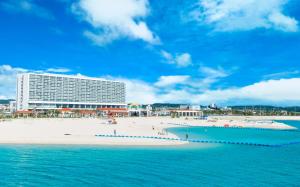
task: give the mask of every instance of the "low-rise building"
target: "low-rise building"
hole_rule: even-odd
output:
[[[127,107],[128,111],[128,115],[134,117],[132,116],[145,117],[149,117],[153,115],[153,113],[151,105],[144,105],[133,103],[129,103]]]
[[[189,110],[179,109],[177,110],[171,110],[170,113],[172,117],[196,117],[203,116],[203,112],[199,110]]]

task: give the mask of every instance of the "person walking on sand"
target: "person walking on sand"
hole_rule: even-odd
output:
[[[116,136],[116,129],[114,129],[114,136]]]

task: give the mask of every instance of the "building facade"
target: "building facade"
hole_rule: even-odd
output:
[[[199,117],[203,116],[203,112],[199,110],[189,110],[179,109],[177,110],[172,110],[170,111],[171,117]]]
[[[16,105],[16,101],[14,100],[12,101],[10,101],[9,104],[9,109],[10,113],[12,113],[16,112],[17,106]]]
[[[153,114],[151,105],[143,105],[134,103],[130,103],[130,105],[129,103],[127,107],[128,109],[128,115],[132,117],[149,117],[153,115],[151,114]]]
[[[86,109],[109,108],[126,108],[125,99],[126,94],[125,91],[125,84],[118,81],[112,81],[96,78],[82,77],[65,75],[49,74],[26,73],[17,75],[17,111],[23,110],[56,109],[66,108],[75,109]]]

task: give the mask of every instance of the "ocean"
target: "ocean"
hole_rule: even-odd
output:
[[[145,147],[141,146],[82,146],[16,145],[0,145],[0,186],[117,186],[300,186],[300,144],[296,144],[274,147],[226,144],[209,144],[193,143],[188,145],[178,146]],[[227,141],[260,143],[274,145],[286,144],[300,141],[300,131],[261,130],[257,129],[203,128],[174,128],[169,130],[183,137],[189,133],[189,138],[207,140],[223,140]],[[284,123],[300,128],[300,121],[284,121]]]

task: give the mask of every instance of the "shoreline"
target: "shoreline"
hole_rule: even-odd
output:
[[[247,118],[235,117],[235,119],[222,116],[214,116],[207,120],[200,120],[179,118],[161,117],[143,117],[121,118],[116,118],[118,124],[107,124],[107,120],[94,118],[38,118],[14,119],[7,121],[0,121],[0,144],[7,145],[18,145],[16,144],[25,145],[88,145],[95,146],[99,145],[108,146],[177,146],[189,144],[187,141],[171,140],[167,140],[167,138],[178,138],[178,135],[168,132],[168,128],[178,127],[180,126],[172,124],[181,124],[181,128],[185,125],[189,125],[192,127],[224,127],[224,124],[229,126],[227,127],[248,128],[276,129],[281,130],[295,129],[295,128],[282,123],[255,123]],[[134,138],[112,137],[104,137],[94,136],[98,134],[109,135],[140,136],[151,137],[160,137],[166,139],[146,138]],[[255,120],[260,120],[263,118],[259,117]]]
[[[118,123],[117,125],[107,124],[107,120],[91,118],[81,118],[77,119],[71,118],[52,118],[54,119],[39,118],[33,119],[30,118],[26,119],[15,119],[10,121],[0,122],[0,144],[38,144],[45,145],[43,144],[62,145],[121,145],[128,146],[126,145],[139,146],[158,146],[181,145],[188,143],[186,142],[170,140],[150,139],[144,138],[136,139],[112,137],[96,137],[97,134],[104,134],[113,135],[115,131],[119,135],[128,135],[137,136],[137,135],[162,137],[173,138],[177,138],[177,136],[171,133],[164,134],[165,129],[173,126],[168,125],[146,120],[150,123],[143,124],[143,122],[135,118],[129,119],[130,118],[117,119]],[[154,130],[151,129],[155,126]]]

